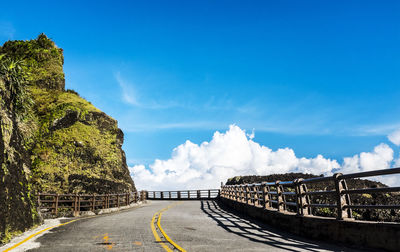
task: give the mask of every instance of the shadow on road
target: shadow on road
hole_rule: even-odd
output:
[[[206,201],[201,201],[201,210],[205,213],[227,231],[248,239],[254,242],[264,243],[277,248],[289,251],[297,251],[301,250],[314,251],[328,250],[329,251],[348,251],[350,250],[334,246],[331,246],[327,244],[321,245],[306,239],[301,238],[275,229],[260,222],[231,209],[226,209],[221,203],[211,200]]]

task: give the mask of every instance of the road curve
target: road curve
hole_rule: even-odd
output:
[[[55,228],[41,237],[37,238],[36,242],[40,242],[41,246],[28,251],[162,251],[179,251],[167,241],[157,225],[157,219],[162,212],[162,218],[158,223],[167,236],[184,251],[356,251],[351,249],[324,243],[312,241],[275,230],[258,222],[222,208],[214,201],[204,200],[206,201],[152,201],[137,208],[91,218],[83,218],[69,224]],[[157,241],[154,232],[161,238]]]

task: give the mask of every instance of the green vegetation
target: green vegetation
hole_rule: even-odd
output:
[[[112,193],[136,190],[126,165],[125,154],[121,148],[123,141],[123,134],[116,121],[99,110],[73,90],[64,90],[63,56],[62,49],[57,48],[43,33],[37,39],[26,41],[7,41],[0,49],[0,121],[1,125],[0,136],[0,217],[0,243],[6,242],[13,236],[36,224],[39,219],[33,195],[38,192],[61,193]]]
[[[12,59],[23,62],[23,68],[26,73],[29,73],[28,82],[32,85],[39,87],[63,90],[65,85],[65,79],[63,71],[63,64],[64,60],[63,55],[63,50],[57,47],[54,42],[49,39],[44,34],[40,34],[36,39],[28,41],[7,41],[0,49],[0,54],[4,54],[6,59]]]

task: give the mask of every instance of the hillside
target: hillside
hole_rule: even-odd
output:
[[[136,190],[127,166],[124,152],[121,148],[124,140],[123,132],[118,128],[117,121],[99,110],[72,90],[65,90],[65,80],[63,70],[63,51],[42,33],[37,39],[26,41],[7,41],[0,49],[0,120],[1,124],[0,139],[1,163],[0,178],[0,241],[5,242],[12,235],[32,226],[39,221],[34,203],[35,199],[34,195],[38,192],[61,193],[112,193]]]

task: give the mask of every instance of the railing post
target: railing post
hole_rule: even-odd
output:
[[[40,211],[41,208],[41,195],[39,191],[37,198],[37,204]]]
[[[269,207],[269,205],[270,201],[269,203],[268,191],[269,187],[267,187],[266,183],[262,183],[262,187],[263,199],[263,207],[264,209],[268,209]]]
[[[248,185],[246,183],[245,187],[246,191],[246,203],[247,205],[251,205],[251,200],[250,189]]]
[[[92,196],[92,210],[94,213],[95,209],[95,204],[96,202],[95,197],[96,197],[94,193]]]
[[[245,190],[244,185],[240,185],[240,202],[244,203],[246,202],[245,195]]]
[[[78,216],[77,213],[78,197],[76,193],[75,192],[74,199],[74,210],[73,214],[74,216]]]
[[[55,214],[57,217],[58,209],[58,204],[59,196],[60,195],[56,194],[55,199]]]
[[[212,198],[211,197],[211,192],[212,191],[208,190],[208,199]]]
[[[181,192],[179,191],[177,191],[177,195],[178,199],[181,199]]]
[[[306,194],[307,192],[307,188],[306,184],[302,183],[303,179],[299,178],[294,180],[295,186],[296,198],[297,210],[297,214],[300,215],[311,215],[310,199],[308,195]]]
[[[169,199],[171,199],[171,191],[168,191]]]
[[[188,192],[188,199],[190,199],[190,190],[188,190],[187,194]]]
[[[165,198],[164,197],[164,192],[160,192],[161,199]]]
[[[200,190],[197,190],[197,199],[200,199]]]
[[[81,203],[81,197],[82,196],[78,195],[78,215],[80,215]]]
[[[282,190],[283,192],[282,188],[283,187],[279,185],[280,181],[276,181],[275,184],[277,192],[277,209],[280,213],[281,212],[285,210],[284,208]]]
[[[341,173],[337,173],[333,175],[336,190],[337,206],[337,219],[340,220],[348,219],[352,218],[352,212],[350,208],[345,209],[347,208],[345,207],[351,204],[350,198],[348,193],[343,193],[343,191],[348,189],[347,184],[345,180],[340,178],[342,174]]]
[[[259,206],[258,191],[259,187],[256,185],[254,185],[253,188],[254,194],[253,199],[254,197],[254,204],[252,205],[256,206]]]
[[[120,205],[119,198],[119,194],[117,194],[117,206],[119,209]]]
[[[140,191],[140,197],[141,201],[146,201],[146,193],[145,192],[147,191]]]

